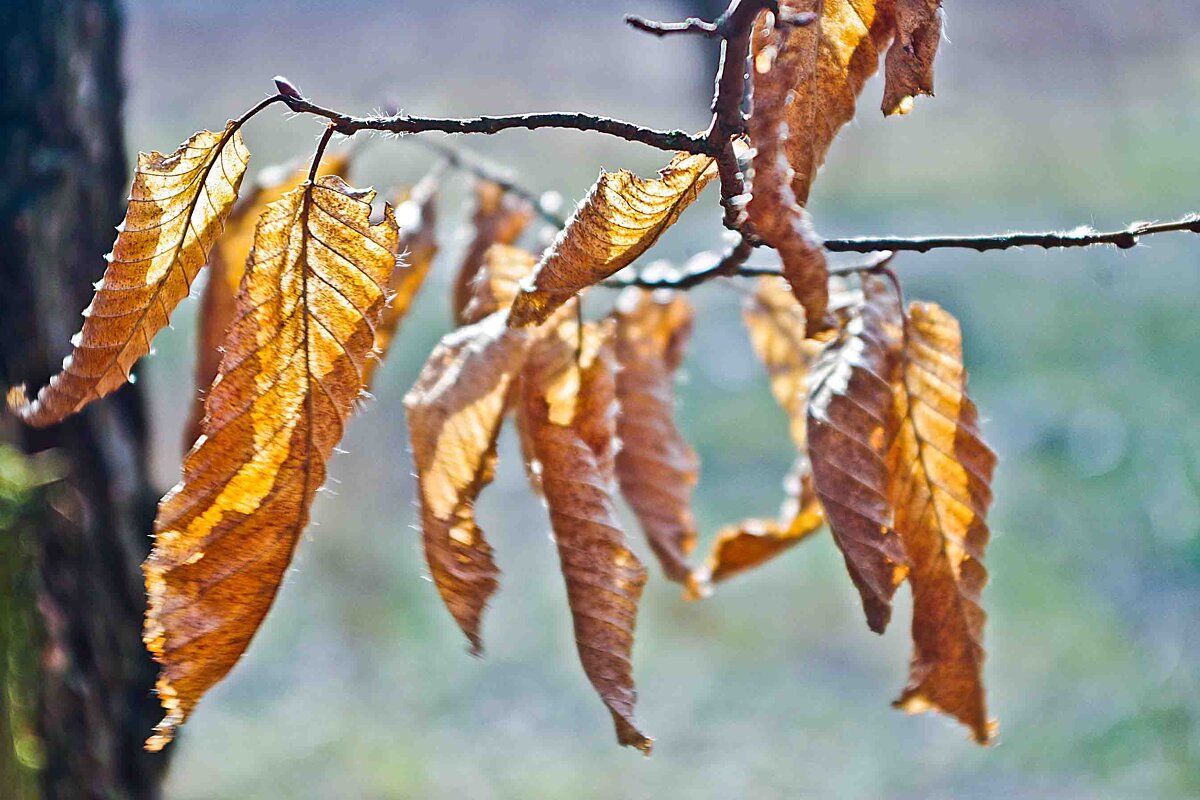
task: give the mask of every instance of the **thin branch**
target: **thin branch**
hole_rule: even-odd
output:
[[[526,201],[544,221],[560,229],[564,228],[567,224],[565,219],[548,208],[538,193],[516,182],[507,176],[508,171],[491,165],[472,153],[446,145],[440,142],[427,140],[416,140],[423,146],[441,155],[450,167],[461,170],[477,178],[497,185],[505,192]]]
[[[649,277],[639,274],[626,278],[615,278],[596,284],[607,288],[621,289],[631,286],[652,289],[670,289],[687,290],[718,277],[781,274],[778,269],[745,267],[745,263],[754,250],[754,245],[743,239],[724,253],[719,259],[710,266],[688,273],[665,274],[660,278]]]
[[[849,252],[866,253],[884,250],[924,253],[936,249],[959,248],[982,252],[1024,247],[1039,247],[1045,249],[1084,247],[1107,245],[1128,249],[1136,247],[1141,237],[1170,232],[1188,232],[1200,234],[1200,214],[1192,213],[1176,221],[1161,223],[1138,222],[1118,231],[1098,232],[1087,226],[1064,232],[1016,233],[993,235],[929,237],[861,237],[825,240],[824,247],[831,252]]]
[[[295,113],[317,116],[329,120],[337,133],[349,136],[365,130],[405,134],[436,132],[459,134],[493,134],[512,129],[536,130],[549,128],[597,132],[668,151],[683,151],[691,153],[716,154],[705,138],[679,130],[661,131],[606,117],[574,112],[550,112],[500,116],[484,116],[468,118],[442,118],[420,117],[401,114],[382,116],[356,117],[323,107],[304,97],[294,85],[280,78],[291,91],[277,96]]]
[[[707,38],[715,38],[721,35],[720,27],[715,23],[709,22],[693,17],[680,22],[662,22],[650,20],[634,14],[627,14],[624,19],[627,24],[636,29],[660,37],[675,34],[692,34],[701,35]]]

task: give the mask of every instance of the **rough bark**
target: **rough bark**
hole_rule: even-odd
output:
[[[0,422],[0,437],[29,453],[51,451],[64,477],[47,488],[20,532],[33,573],[38,674],[32,722],[41,748],[40,788],[44,798],[156,798],[165,759],[144,754],[141,744],[158,715],[151,689],[155,670],[139,639],[145,599],[139,566],[148,550],[155,495],[148,479],[146,423],[140,389],[131,385],[60,425],[42,430],[22,428],[9,417]],[[116,0],[25,0],[0,7],[0,154],[5,176],[0,188],[0,385],[41,385],[59,365],[99,276],[123,211],[127,172],[120,115],[123,92],[119,75],[121,16]]]

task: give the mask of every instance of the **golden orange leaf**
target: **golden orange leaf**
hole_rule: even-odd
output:
[[[291,163],[266,167],[256,175],[251,186],[232,207],[223,229],[209,253],[207,280],[202,291],[198,320],[197,358],[194,373],[195,393],[189,419],[185,426],[183,444],[185,453],[194,444],[203,430],[206,395],[219,370],[225,336],[236,312],[236,299],[254,241],[256,223],[267,206],[303,184],[308,178],[309,164]],[[352,156],[348,153],[326,155],[317,174],[346,178]]]
[[[778,520],[750,518],[720,530],[705,564],[695,570],[688,580],[688,595],[691,600],[707,595],[713,585],[758,567],[790,549],[821,529],[825,518],[812,481],[811,468],[806,457],[800,456],[785,481],[788,497],[783,506]]]
[[[650,546],[669,579],[685,583],[690,571],[686,558],[696,545],[696,525],[691,507],[691,496],[699,475],[699,458],[683,438],[674,422],[675,401],[674,376],[682,360],[684,348],[691,332],[694,314],[690,304],[682,295],[662,295],[630,287],[618,299],[616,313],[617,394],[620,411],[617,420],[617,433],[621,446],[616,457],[616,472],[621,492],[637,516]]]
[[[506,191],[498,184],[485,180],[478,180],[475,186],[475,206],[472,215],[472,238],[465,253],[453,286],[453,312],[457,324],[467,324],[463,315],[474,294],[487,251],[495,244],[510,245],[516,242],[534,216],[534,210],[529,202]],[[488,315],[483,313],[477,319]]]
[[[381,223],[370,225],[372,193],[352,190],[334,176],[295,189],[264,209],[218,377],[208,396],[207,430],[184,460],[181,482],[160,501],[153,550],[144,566],[148,603],[144,640],[161,667],[157,690],[166,714],[146,748],[162,749],[208,688],[223,678],[244,652],[271,605],[309,515],[311,503],[326,474],[326,461],[338,442],[362,383],[362,370],[370,352],[396,258],[397,226],[390,207]]]
[[[933,95],[934,85],[933,65],[942,34],[942,0],[895,0],[896,39],[888,51],[885,62],[885,84],[882,108],[885,115],[904,114],[910,112],[916,95]]]
[[[773,277],[759,279],[756,290],[743,306],[743,317],[753,349],[766,368],[772,393],[788,418],[791,436],[798,450],[804,452],[807,447],[805,408],[807,402],[809,373],[821,354],[825,343],[805,337],[805,315],[784,281]]]
[[[534,273],[538,260],[531,252],[518,247],[497,243],[488,248],[483,257],[483,261],[472,286],[472,294],[462,315],[462,324],[471,324],[499,310],[509,308],[520,290],[520,283]]]
[[[126,212],[103,277],[87,310],[82,330],[72,338],[72,350],[62,368],[31,402],[19,386],[8,394],[9,407],[31,426],[51,425],[125,384],[136,361],[150,351],[152,338],[168,321],[177,304],[187,296],[232,207],[250,158],[236,122],[230,122],[222,132],[200,131],[169,156],[156,152],[139,154]]]
[[[717,173],[714,160],[709,156],[680,153],[653,179],[643,179],[626,170],[602,174],[543,257],[533,278],[514,302],[509,324],[519,327],[542,322],[556,309],[581,290],[609,277],[630,264],[652,246],[694,200]]]
[[[364,388],[369,390],[376,371],[386,357],[401,323],[423,285],[438,249],[436,234],[437,219],[436,209],[440,171],[436,169],[416,184],[407,200],[397,204],[397,218],[400,224],[399,253],[401,261],[388,288],[391,293],[381,321],[376,331],[375,357],[369,359],[364,377]]]
[[[755,150],[752,161],[751,198],[746,207],[748,221],[763,240],[780,253],[783,274],[806,313],[806,333],[810,338],[828,327],[826,313],[829,297],[827,264],[821,240],[814,231],[807,211],[801,207],[791,185],[793,177],[786,151],[790,137],[807,135],[805,130],[794,131],[789,128],[787,101],[794,87],[802,83],[811,64],[800,41],[793,41],[781,30],[774,33],[773,59],[764,52],[754,62],[754,109],[748,121],[748,133]]]
[[[900,339],[900,313],[897,301],[884,289],[872,289],[858,307],[850,311],[849,318],[813,369],[807,413],[809,446],[814,482],[833,535],[862,599],[870,629],[882,633],[891,618],[891,599],[906,573],[906,558],[901,540],[891,525],[892,511],[889,499],[888,471],[885,459],[896,426],[892,397],[892,381],[896,374]],[[864,286],[876,286],[878,279],[864,277]]]
[[[637,607],[647,575],[644,568],[627,546],[614,508],[615,391],[611,327],[590,325],[583,331],[583,346],[577,366],[573,336],[547,335],[532,345],[524,373],[522,408],[537,456],[543,467],[542,479],[573,618],[577,648],[585,673],[612,715],[619,742],[649,752],[653,741],[637,730],[633,717],[636,698],[631,662]]]
[[[785,17],[819,11],[819,18],[808,26],[788,29],[788,48],[802,65],[802,79],[783,101],[789,133],[786,144],[788,160],[794,171],[792,186],[797,203],[806,206],[815,176],[840,129],[854,117],[857,98],[865,83],[877,71],[880,55],[891,41],[894,31],[894,0],[781,0],[780,7]],[[752,40],[755,91],[760,80],[759,65],[773,58],[780,34],[767,22],[759,25]]]
[[[405,401],[419,489],[424,549],[431,575],[441,597],[477,653],[481,652],[480,623],[486,604],[498,586],[498,575],[491,549],[475,519],[474,504],[482,490],[493,478],[497,442],[514,378],[522,370],[529,334],[506,327],[506,311],[501,311],[447,335],[433,352]]]
[[[989,536],[986,515],[992,499],[990,484],[997,458],[979,437],[977,409],[966,394],[967,375],[962,362],[962,338],[957,320],[935,304],[914,303],[910,306],[903,367],[896,384],[895,405],[900,425],[889,455],[896,526],[912,564],[909,576],[914,598],[912,634],[915,646],[908,685],[895,703],[910,713],[935,709],[954,716],[970,728],[977,742],[987,744],[995,732],[995,723],[988,721],[982,669],[985,656],[982,640],[986,616],[980,604],[980,595],[988,577],[983,561]]]

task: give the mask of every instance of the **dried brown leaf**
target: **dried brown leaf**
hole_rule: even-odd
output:
[[[895,0],[896,38],[889,50],[885,62],[885,85],[882,109],[885,115],[906,114],[911,110],[915,96],[933,95],[934,85],[933,67],[942,32],[942,0]]]
[[[636,699],[631,662],[637,607],[646,578],[645,568],[626,547],[614,506],[615,390],[611,328],[586,326],[578,366],[572,336],[548,335],[533,345],[524,371],[522,407],[538,459],[544,466],[542,479],[573,618],[577,648],[585,673],[612,715],[619,742],[649,752],[653,741],[639,732],[632,718]]]
[[[491,549],[475,519],[474,504],[483,488],[492,481],[498,438],[513,382],[524,361],[529,334],[506,327],[506,311],[502,311],[448,334],[434,350],[405,401],[419,489],[424,550],[432,578],[442,598],[477,653],[481,652],[480,623],[486,604],[498,586],[498,575]]]
[[[288,193],[264,210],[218,377],[209,393],[207,430],[184,460],[182,480],[159,504],[154,549],[144,565],[148,602],[144,640],[161,667],[157,690],[166,714],[146,746],[153,751],[163,747],[203,694],[229,671],[245,650],[272,603],[296,545],[308,521],[312,499],[325,478],[327,460],[336,445],[362,385],[361,376],[385,302],[385,289],[395,265],[397,226],[389,207],[381,224],[370,225],[372,192],[355,192],[336,177],[326,177]]]
[[[423,178],[413,189],[409,197],[397,205],[397,218],[400,224],[399,252],[401,263],[393,275],[389,289],[392,293],[380,324],[376,329],[375,357],[369,360],[364,377],[364,388],[370,389],[375,372],[386,357],[401,323],[423,285],[438,249],[436,234],[437,218],[437,200],[440,170],[436,170]]]
[[[509,308],[520,290],[520,283],[534,273],[538,258],[525,249],[503,244],[495,244],[485,251],[482,264],[472,287],[472,295],[462,315],[463,324],[471,324],[499,310]]]
[[[832,534],[842,552],[851,577],[862,598],[869,628],[882,633],[891,617],[891,599],[905,576],[907,559],[899,536],[891,526],[892,510],[889,498],[888,469],[884,460],[896,427],[892,396],[892,381],[896,375],[900,338],[900,308],[891,294],[882,289],[869,291],[863,303],[851,311],[849,318],[812,371],[812,387],[807,408],[809,449],[815,487],[827,516]],[[876,284],[878,279],[866,277],[864,284]]]
[[[752,39],[755,89],[757,94],[761,67],[774,57],[783,36],[787,35],[788,45],[802,69],[801,79],[783,101],[789,135],[786,142],[787,156],[793,170],[792,187],[797,203],[806,206],[815,176],[840,129],[853,118],[857,99],[865,83],[877,69],[880,56],[892,38],[895,24],[894,0],[781,0],[780,7],[784,17],[819,11],[818,21],[803,27],[772,27],[769,22],[760,25]]]
[[[804,313],[785,282],[777,278],[765,277],[759,281],[755,292],[744,305],[743,316],[753,349],[766,368],[772,393],[788,418],[791,437],[798,451],[805,452],[807,445],[807,426],[805,411],[808,395],[809,373],[823,351],[824,342],[806,338]]]
[[[542,322],[556,309],[581,290],[609,277],[630,264],[652,246],[694,200],[717,173],[714,160],[709,156],[680,153],[653,179],[643,179],[625,170],[614,173],[603,173],[574,213],[551,247],[543,256],[531,283],[526,285],[514,303],[510,324],[519,327]]]
[[[955,318],[935,304],[914,303],[910,306],[903,368],[896,385],[895,404],[900,425],[889,455],[896,526],[912,564],[909,576],[914,598],[913,635],[914,647],[909,683],[895,704],[911,713],[935,709],[954,716],[969,727],[980,745],[990,742],[996,725],[988,720],[982,670],[985,656],[982,639],[986,616],[980,604],[980,594],[988,579],[983,560],[989,536],[986,515],[992,499],[990,484],[997,458],[979,437],[977,409],[966,394],[967,373],[963,367],[961,330]]]
[[[264,168],[256,175],[252,185],[232,207],[223,229],[209,253],[209,273],[202,292],[198,321],[197,356],[194,377],[195,393],[189,419],[184,429],[183,451],[189,450],[203,431],[206,395],[219,370],[226,333],[236,314],[236,299],[254,241],[255,227],[265,208],[308,180],[308,163],[293,162]],[[346,178],[352,157],[348,153],[326,155],[317,174]]]
[[[828,327],[826,312],[829,298],[827,265],[821,239],[814,231],[807,211],[800,204],[792,186],[793,174],[788,161],[787,147],[791,137],[807,135],[805,130],[791,131],[787,112],[789,96],[794,87],[802,83],[812,66],[802,42],[790,40],[787,35],[775,34],[774,58],[760,57],[754,61],[754,110],[748,122],[748,133],[754,146],[751,198],[746,207],[748,221],[763,240],[780,253],[783,273],[796,297],[805,309],[807,337],[812,337]]]
[[[689,579],[689,597],[696,598],[706,595],[713,585],[758,567],[790,549],[821,529],[825,521],[823,509],[816,494],[811,475],[811,468],[806,457],[800,456],[785,482],[788,496],[777,520],[752,518],[722,529],[719,533],[705,565],[697,569]]]
[[[674,421],[675,402],[674,375],[681,362],[694,317],[690,303],[681,295],[662,295],[630,287],[618,300],[616,314],[617,395],[620,408],[616,429],[621,445],[616,457],[616,472],[621,492],[637,516],[653,552],[670,580],[686,582],[690,571],[686,558],[696,545],[696,525],[691,506],[691,496],[699,475],[699,458],[683,438]]]
[[[9,392],[8,406],[29,425],[44,426],[55,423],[124,385],[138,359],[150,352],[152,338],[165,325],[176,306],[187,296],[236,199],[249,157],[236,122],[230,122],[222,132],[200,131],[169,156],[156,152],[139,154],[126,213],[105,272],[86,311],[82,330],[72,338],[72,353],[64,360],[62,369],[31,403],[20,386]]]
[[[467,248],[453,287],[453,312],[457,324],[467,324],[464,313],[474,294],[487,251],[495,244],[510,245],[516,242],[534,216],[534,209],[528,201],[507,192],[498,184],[484,180],[478,180],[475,187],[475,205],[472,215],[472,238]]]

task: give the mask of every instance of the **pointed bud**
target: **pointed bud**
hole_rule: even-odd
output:
[[[278,92],[284,96],[298,99],[302,99],[302,95],[299,89],[285,77],[281,75],[277,75],[273,79]]]

